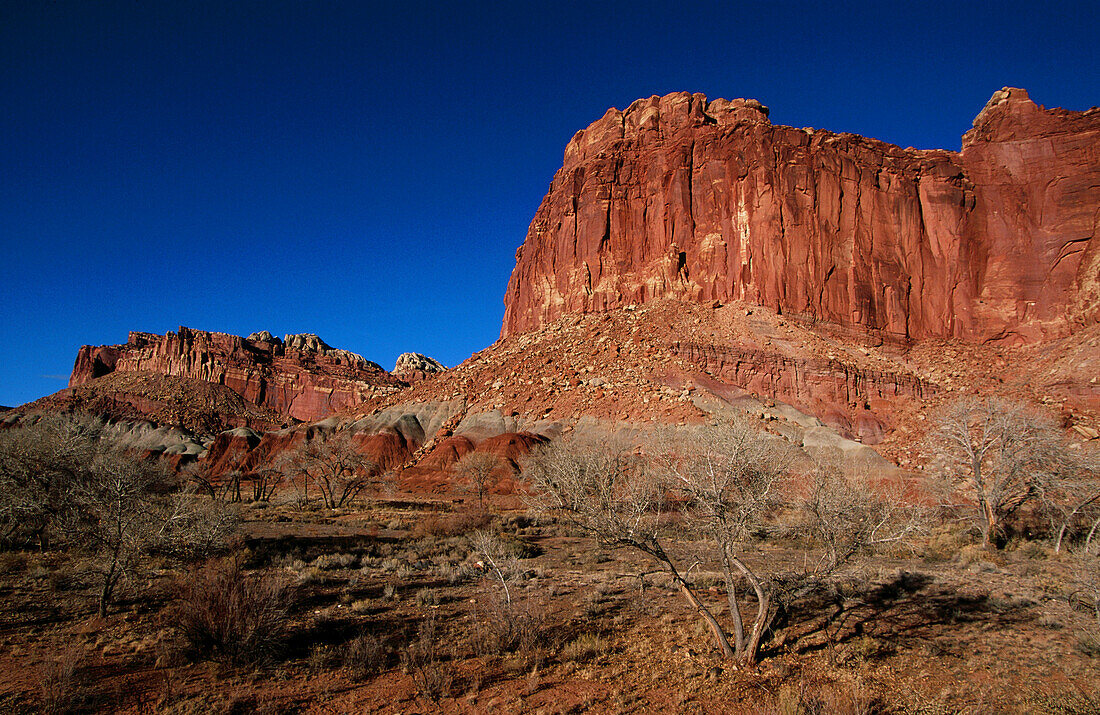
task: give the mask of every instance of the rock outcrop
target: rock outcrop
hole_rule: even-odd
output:
[[[1100,319],[1100,108],[1081,112],[1040,108],[1020,89],[997,91],[964,136],[961,152],[906,149],[851,134],[771,125],[766,108],[754,100],[707,100],[703,94],[679,93],[639,100],[623,111],[612,109],[567,144],[563,163],[531,224],[507,289],[502,337],[528,331],[568,313],[600,311],[669,297],[702,302],[738,300],[766,306],[779,313],[905,341],[934,338],[1027,343],[1060,336]]]
[[[406,384],[376,364],[348,351],[333,349],[313,334],[288,335],[281,341],[267,332],[255,333],[247,338],[180,327],[179,332],[160,335],[132,331],[126,344],[111,346],[83,346],[78,353],[69,385],[75,387],[114,372],[133,373],[140,372],[195,379],[228,387],[251,403],[299,420],[317,420],[359,405],[372,397],[402,388]]]
[[[443,371],[447,369],[443,364],[432,358],[418,353],[407,352],[402,354],[398,357],[392,374],[401,380],[410,384],[414,384]]]

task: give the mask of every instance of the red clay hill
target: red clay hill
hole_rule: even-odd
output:
[[[521,246],[506,295],[502,336],[523,333],[569,313],[596,312],[667,297],[700,302],[742,300],[788,316],[871,332],[885,339],[958,338],[967,341],[1033,342],[1063,336],[1100,316],[1100,108],[1081,112],[1038,107],[1021,88],[996,91],[963,138],[961,152],[907,149],[851,134],[772,125],[766,108],[754,100],[712,99],[684,92],[638,100],[623,111],[613,109],[574,137]]]

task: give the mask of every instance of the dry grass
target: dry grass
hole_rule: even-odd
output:
[[[389,659],[389,653],[382,640],[371,634],[364,633],[349,641],[344,645],[343,662],[343,667],[350,672],[352,678],[359,680],[370,678],[382,672],[387,666]]]
[[[105,683],[80,688],[81,668],[49,678],[61,712],[70,691],[87,711],[89,701],[115,711],[149,711],[153,703],[126,684],[145,676],[157,695],[155,710],[194,712],[260,707],[285,712],[308,700],[334,711],[542,711],[546,712],[707,711],[786,713],[1088,712],[1089,698],[1068,685],[1063,692],[1030,693],[1002,685],[1016,677],[1039,678],[1052,661],[1080,683],[1096,662],[1075,645],[1090,612],[1067,601],[1080,586],[1068,557],[1048,557],[1022,544],[989,574],[967,569],[950,557],[933,561],[877,559],[816,601],[795,607],[766,642],[763,663],[750,674],[728,666],[717,655],[706,632],[665,577],[622,578],[645,566],[645,560],[619,551],[600,551],[548,524],[535,524],[509,515],[499,520],[507,535],[494,535],[494,557],[506,562],[510,602],[471,538],[374,533],[326,540],[310,516],[296,513],[287,527],[307,532],[309,537],[250,544],[254,561],[267,567],[242,573],[246,581],[262,574],[310,574],[295,585],[296,601],[287,607],[283,642],[257,671],[187,664],[199,649],[155,634],[177,620],[178,596],[165,611],[149,590],[81,637]],[[84,601],[83,595],[54,589],[50,578],[58,561],[28,553],[26,562],[2,578],[17,621],[45,623],[47,632],[85,628],[73,612],[46,610],[60,600]],[[726,597],[714,563],[703,562],[689,573],[708,606],[721,607]],[[9,667],[19,658],[48,661],[26,628],[13,626]],[[779,569],[796,568],[816,553],[768,542],[765,546]],[[23,700],[0,700],[0,710],[25,711],[24,702],[42,703],[38,671],[22,687]],[[138,645],[159,640],[175,657],[141,657]],[[384,514],[413,526],[424,510]],[[966,675],[979,667],[987,676],[979,693]],[[689,554],[695,543],[676,536],[670,547]],[[232,664],[232,659],[205,648],[211,659]]]
[[[487,527],[492,521],[491,513],[484,511],[463,511],[446,514],[431,514],[422,518],[414,525],[411,534],[414,538],[460,536]]]
[[[86,683],[80,673],[84,658],[77,650],[72,649],[63,655],[46,663],[41,670],[40,695],[40,706],[43,713],[56,714],[74,712],[81,706],[85,695]]]

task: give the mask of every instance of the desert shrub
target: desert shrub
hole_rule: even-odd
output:
[[[1049,713],[1053,715],[1085,715],[1100,712],[1100,692],[1089,692],[1083,688],[1070,683],[1060,683],[1043,689],[1036,689],[1029,693],[1026,702],[1036,712]]]
[[[865,635],[854,639],[850,643],[846,644],[843,655],[843,660],[846,664],[850,662],[859,663],[876,660],[894,654],[896,650],[892,643]]]
[[[402,653],[402,663],[407,672],[411,674],[420,694],[434,702],[449,694],[453,678],[449,668],[442,661],[442,650],[440,646],[441,635],[436,615],[433,611],[429,616],[420,622],[416,638],[407,643]]]
[[[548,639],[545,611],[535,597],[528,594],[506,598],[504,591],[493,590],[482,594],[475,600],[473,642],[476,653],[480,656],[494,656],[515,652],[526,658],[534,660],[538,658],[539,651],[547,645]]]
[[[28,559],[25,553],[17,552],[4,552],[0,554],[0,574],[11,574],[20,573],[26,570],[28,563]]]
[[[343,665],[355,679],[365,679],[381,673],[386,668],[388,660],[387,650],[382,640],[373,635],[364,633],[349,641],[344,645]]]
[[[419,590],[416,594],[415,601],[418,606],[425,607],[439,605],[441,598],[439,593],[437,590],[429,588],[425,588]]]
[[[330,576],[321,569],[315,566],[307,566],[297,573],[298,581],[301,585],[317,585],[326,583],[330,580]]]
[[[429,514],[420,519],[412,528],[411,535],[415,538],[460,536],[476,530],[485,528],[490,523],[492,518],[488,511],[465,511],[448,514]]]
[[[941,562],[950,561],[966,546],[972,544],[975,540],[968,530],[959,528],[957,524],[944,524],[931,529],[922,556],[927,562]]]
[[[63,562],[50,571],[48,575],[48,580],[49,588],[54,591],[68,591],[80,588],[83,584],[83,574],[76,564]]]
[[[958,551],[952,559],[952,563],[962,567],[970,567],[975,566],[980,568],[982,564],[988,564],[995,568],[1004,564],[1003,554],[991,552],[977,542],[963,547]]]
[[[503,548],[507,554],[516,559],[529,559],[537,557],[543,553],[539,547],[523,539],[501,534],[500,538]],[[594,563],[601,563],[612,560],[600,551],[597,550]]]
[[[447,563],[438,566],[438,575],[445,580],[451,585],[456,585],[468,580],[477,572],[470,566],[465,564],[455,564]]]
[[[1015,538],[1009,547],[1013,555],[1019,559],[1026,560],[1039,560],[1048,558],[1050,552],[1046,544],[1036,541],[1029,541]]]
[[[1078,649],[1083,653],[1092,657],[1100,656],[1100,564],[1096,558],[1083,553],[1074,555],[1071,561],[1072,581],[1069,585],[1071,589],[1069,596],[1070,604],[1076,609],[1086,613],[1088,619],[1078,638]]]
[[[1100,657],[1100,636],[1095,632],[1086,631],[1078,635],[1076,643],[1077,649],[1083,654],[1091,658]]]
[[[82,664],[82,657],[71,650],[64,655],[44,665],[40,675],[40,703],[42,712],[51,714],[73,712],[81,706],[84,697],[85,685],[79,671]]]
[[[309,669],[316,672],[322,672],[335,669],[341,665],[342,653],[335,647],[329,644],[316,644],[310,650],[307,661]]]
[[[537,519],[527,514],[522,513],[518,514],[512,514],[502,517],[501,522],[501,528],[506,531],[518,532],[520,530],[529,528],[537,524]]]
[[[244,572],[240,557],[220,561],[192,573],[178,584],[171,615],[174,624],[192,656],[235,665],[243,665],[268,661],[277,655],[285,642],[291,593],[284,581],[272,576]]]
[[[597,584],[585,597],[583,605],[583,609],[584,615],[588,618],[597,618],[603,616],[606,612],[612,608],[612,595],[615,590],[613,585],[605,582]]]
[[[864,682],[856,677],[847,682],[816,682],[803,679],[796,683],[787,683],[781,686],[775,696],[769,711],[783,715],[867,715],[884,711],[883,704]]]

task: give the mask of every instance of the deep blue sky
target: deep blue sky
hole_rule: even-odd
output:
[[[79,345],[124,342],[129,329],[162,332],[184,326],[229,332],[316,332],[334,346],[351,349],[390,368],[398,353],[414,349],[453,365],[497,339],[513,256],[572,135],[614,106],[623,108],[638,97],[686,89],[717,97],[755,97],[771,107],[773,122],[861,133],[905,146],[958,148],[960,136],[994,90],[1006,85],[1026,87],[1038,103],[1081,109],[1100,103],[1100,3],[941,3],[629,2],[465,3],[188,0],[92,1],[2,0],[0,9],[0,405],[21,403],[63,388]]]

